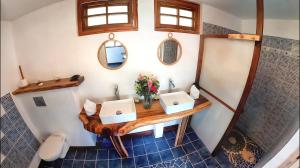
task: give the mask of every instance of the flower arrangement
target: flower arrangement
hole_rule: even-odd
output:
[[[135,80],[135,86],[136,94],[140,96],[144,96],[144,107],[147,108],[151,108],[152,100],[153,97],[157,95],[159,87],[159,82],[155,76],[151,74],[148,75],[144,74],[140,74],[137,80],[136,82]]]

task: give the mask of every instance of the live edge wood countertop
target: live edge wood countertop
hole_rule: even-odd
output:
[[[135,104],[136,105],[137,119],[134,121],[126,122],[122,123],[112,124],[103,125],[100,120],[99,115],[101,107],[101,104],[97,104],[96,112],[93,116],[88,116],[83,108],[79,116],[80,119],[83,123],[85,129],[96,134],[107,134],[108,131],[111,136],[121,136],[125,135],[131,131],[135,129],[143,126],[166,122],[173,120],[180,119],[193,115],[194,113],[201,112],[202,110],[211,106],[211,104],[205,97],[201,96],[195,100],[195,104],[193,109],[185,111],[172,114],[166,114],[158,101],[154,101],[150,109],[144,109],[143,104],[139,103]]]

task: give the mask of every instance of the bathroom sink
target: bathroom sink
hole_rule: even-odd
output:
[[[169,114],[175,113],[187,110],[193,109],[195,101],[185,92],[184,91],[180,91],[180,92],[169,93],[160,95],[160,103],[166,113]]]
[[[122,99],[124,100],[109,101],[103,102],[102,105],[99,116],[103,124],[111,124],[125,122],[132,121],[136,120],[136,110],[135,105],[133,99]]]

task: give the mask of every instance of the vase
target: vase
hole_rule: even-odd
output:
[[[150,109],[152,105],[152,99],[151,95],[144,95],[144,97],[143,104],[145,109]]]

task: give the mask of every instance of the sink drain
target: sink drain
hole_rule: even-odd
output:
[[[173,104],[174,105],[178,105],[180,103],[178,101],[174,101]]]
[[[122,113],[119,109],[117,112],[116,110],[116,115],[121,115]]]

